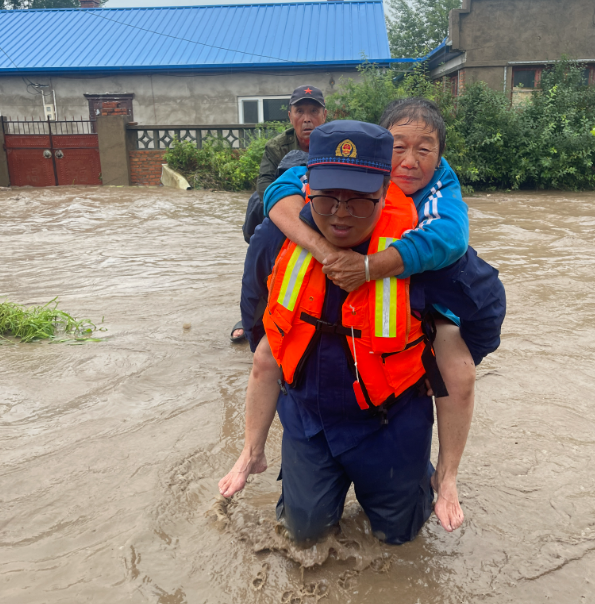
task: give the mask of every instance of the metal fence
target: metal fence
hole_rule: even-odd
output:
[[[145,125],[132,125],[128,124],[127,130],[136,132],[136,150],[149,150],[168,149],[176,137],[181,141],[189,141],[195,143],[198,148],[202,147],[204,141],[210,138],[222,140],[233,148],[244,148],[249,144],[253,137],[257,136],[263,127],[255,124],[229,125],[219,125],[215,126],[205,125],[184,125],[180,126],[164,125],[149,126]]]
[[[72,120],[39,120],[31,119],[13,120],[9,117],[4,116],[1,118],[4,134],[11,135],[66,135],[93,134],[92,124],[90,120],[81,118],[77,120],[73,118]]]

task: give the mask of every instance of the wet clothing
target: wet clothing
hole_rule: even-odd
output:
[[[253,234],[255,229],[264,219],[264,215],[263,204],[259,196],[258,191],[254,191],[248,201],[247,208],[245,217],[245,221],[242,227],[243,235],[246,243],[250,243],[250,239]]]
[[[352,482],[358,499],[369,519],[376,537],[389,543],[398,544],[413,540],[432,512],[433,491],[430,484],[433,468],[429,461],[432,435],[433,407],[431,398],[424,396],[411,398],[405,405],[392,415],[388,425],[370,435],[356,446],[338,455],[332,455],[325,433],[321,432],[309,439],[296,438],[293,432],[284,430],[282,445],[282,494],[277,505],[277,516],[288,528],[298,541],[314,540],[340,521],[343,510],[345,497]]]
[[[404,265],[404,272],[397,277],[403,278],[429,270],[436,270],[449,266],[463,256],[468,247],[469,227],[467,206],[463,201],[458,178],[443,157],[429,185],[411,196],[417,208],[419,222],[416,228],[404,234],[401,239],[391,244],[400,252]],[[305,197],[304,177],[306,173],[306,168],[294,168],[287,171],[268,188],[264,197],[264,211],[266,216],[277,201],[290,195],[300,194]],[[396,187],[392,182],[387,196],[391,196],[391,188]]]
[[[386,404],[422,378],[426,372],[422,360],[426,339],[423,334],[421,317],[412,316],[409,303],[409,279],[387,278],[362,284],[347,296],[342,306],[338,325],[329,325],[321,320],[325,297],[327,279],[323,272],[323,267],[308,251],[287,239],[278,256],[268,281],[269,297],[263,320],[272,354],[282,371],[285,382],[290,385],[300,381],[300,375],[309,351],[320,335],[320,330],[344,336],[343,346],[349,362],[353,361],[353,374],[356,360],[358,370],[354,387],[358,404],[363,409]],[[384,250],[389,243],[417,224],[417,213],[412,201],[397,189],[400,196],[387,203],[370,236],[368,251],[374,253]]]
[[[380,426],[377,418],[366,415],[358,406],[352,386],[354,380],[342,346],[341,338],[333,334],[321,333],[320,340],[307,361],[302,382],[297,388],[288,388],[288,395],[280,398],[278,409],[282,421],[291,429],[297,425],[298,432],[309,438],[324,429],[334,455],[338,454],[360,442]],[[461,333],[476,363],[499,347],[501,326],[505,313],[505,298],[504,289],[498,278],[498,271],[480,259],[471,247],[463,258],[449,268],[412,276],[410,288],[410,300],[412,311],[420,312],[435,303],[448,307],[461,318]],[[241,305],[243,323],[253,352],[264,333],[262,318],[268,299],[267,281],[285,237],[268,218],[256,230],[247,253],[242,284]],[[326,283],[326,295],[321,319],[335,324],[339,319],[342,305],[348,294],[327,278]],[[309,226],[316,228],[312,218],[311,207],[308,203],[303,209],[300,216]],[[357,253],[366,254],[368,247],[368,241],[354,248]],[[294,413],[301,419],[298,423],[283,418]]]
[[[268,186],[276,180],[277,176],[277,169],[281,161],[289,151],[301,149],[293,126],[281,134],[267,142],[261,162],[257,184],[257,191],[261,200],[264,200],[264,194]]]
[[[415,386],[404,393],[397,404],[388,409],[388,425],[383,425],[378,416],[358,406],[352,384],[354,379],[344,351],[341,336],[321,332],[319,341],[307,359],[302,381],[279,395],[277,410],[284,429],[282,469],[284,484],[279,509],[294,534],[311,537],[336,521],[344,500],[345,485],[353,481],[372,522],[373,530],[384,533],[388,542],[401,543],[415,535],[431,511],[429,451],[431,438],[431,405],[428,398],[419,394]],[[477,257],[471,247],[458,262],[446,269],[413,276],[410,289],[411,308],[420,311],[433,303],[443,304],[461,318],[461,332],[476,363],[498,347],[505,310],[504,290],[497,276],[498,272]],[[242,320],[253,351],[263,335],[262,317],[267,301],[267,280],[286,236],[266,218],[252,237],[245,264],[241,298]],[[327,279],[322,319],[330,323],[337,323],[347,293]],[[310,227],[315,228],[309,203],[299,215]],[[368,241],[354,248],[357,253],[367,254]],[[306,449],[313,452],[302,464],[298,463]],[[397,509],[393,502],[406,500],[411,503]],[[387,480],[391,481],[385,492],[377,489]],[[417,443],[414,447],[407,434]],[[324,510],[335,510],[325,516]]]

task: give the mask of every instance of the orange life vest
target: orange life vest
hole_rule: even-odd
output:
[[[286,239],[279,253],[268,281],[269,297],[263,320],[271,349],[287,384],[293,385],[309,353],[308,348],[317,330],[336,333],[345,337],[359,378],[354,385],[358,403],[363,410],[371,405],[378,406],[395,397],[420,380],[425,372],[421,358],[425,345],[421,322],[411,315],[409,296],[409,278],[401,279],[394,277],[368,282],[349,294],[343,304],[341,325],[329,325],[320,320],[326,291],[326,279],[321,266],[308,251]],[[371,237],[368,254],[384,250],[407,230],[415,228],[418,220],[415,205],[396,186],[391,184],[384,209]]]

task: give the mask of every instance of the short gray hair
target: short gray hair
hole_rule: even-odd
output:
[[[408,97],[410,98],[400,99],[391,102],[385,109],[380,119],[379,125],[389,130],[393,126],[398,123],[403,122],[407,124],[417,120],[423,121],[432,132],[436,132],[438,136],[439,146],[439,155],[442,156],[444,152],[446,144],[446,127],[443,118],[437,105],[433,102],[427,99],[420,97]]]

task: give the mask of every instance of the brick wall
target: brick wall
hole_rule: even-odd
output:
[[[116,115],[128,115],[128,110],[125,102],[111,101],[103,101],[101,108],[101,116]]]
[[[465,88],[466,73],[464,68],[459,71],[458,93],[459,94],[461,94]]]
[[[136,150],[130,152],[131,180],[131,185],[159,185],[161,176],[163,160],[166,150]]]

